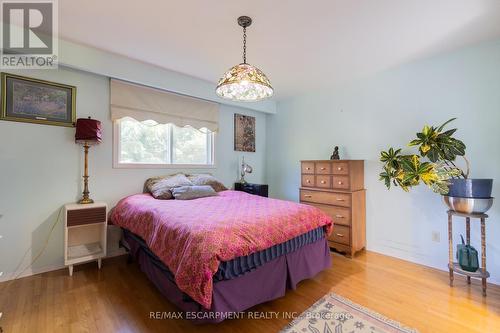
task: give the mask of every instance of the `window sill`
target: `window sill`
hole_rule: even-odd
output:
[[[151,164],[129,163],[114,163],[113,168],[116,169],[217,169],[215,164],[211,165],[189,164]]]

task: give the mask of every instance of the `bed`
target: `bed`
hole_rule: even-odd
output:
[[[111,222],[124,230],[122,243],[160,292],[197,322],[219,322],[236,313],[258,304],[284,296],[286,289],[295,289],[299,281],[312,277],[331,265],[329,248],[326,239],[332,228],[332,219],[315,207],[286,201],[261,197],[242,192],[227,190],[217,196],[188,200],[156,200],[149,194],[138,194],[122,199],[111,212]]]

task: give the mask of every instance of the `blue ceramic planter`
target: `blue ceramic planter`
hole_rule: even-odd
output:
[[[449,192],[447,195],[451,197],[472,198],[491,198],[493,179],[450,179]]]

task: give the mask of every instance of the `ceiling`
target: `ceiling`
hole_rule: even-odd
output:
[[[248,62],[262,69],[269,77],[275,89],[277,100],[303,93],[321,86],[337,84],[368,75],[420,58],[479,42],[500,37],[500,0],[326,0],[254,0],[250,1],[230,0],[186,0],[182,1],[150,0],[133,1],[127,0],[60,0],[59,5],[59,33],[62,38],[101,49],[214,82],[229,68],[241,61],[241,29],[236,22],[237,16],[246,15],[253,17],[253,24],[248,30]]]

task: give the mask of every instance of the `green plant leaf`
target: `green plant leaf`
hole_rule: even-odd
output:
[[[422,130],[422,134],[425,136],[428,136],[432,130],[433,129],[429,126],[427,125],[426,124]]]
[[[452,118],[450,119],[437,128],[436,132],[437,130],[437,132],[441,132],[447,124],[457,119],[458,118]]]
[[[408,191],[414,186],[416,186],[423,182],[436,193],[447,193],[448,189],[448,180],[453,177],[465,175],[460,169],[452,167],[447,163],[454,161],[456,157],[465,155],[466,147],[463,142],[453,137],[458,129],[450,129],[443,132],[446,125],[456,119],[452,118],[438,127],[426,125],[423,127],[421,132],[416,133],[416,139],[411,140],[408,144],[409,147],[417,147],[419,155],[401,155],[401,149],[396,150],[391,147],[386,151],[381,152],[380,159],[383,164],[383,171],[380,175],[380,179],[389,189],[391,185],[401,187],[404,191]],[[428,161],[423,160],[425,157]]]
[[[442,133],[441,134],[441,135],[450,137],[458,130],[456,129],[451,129],[446,131]]]

